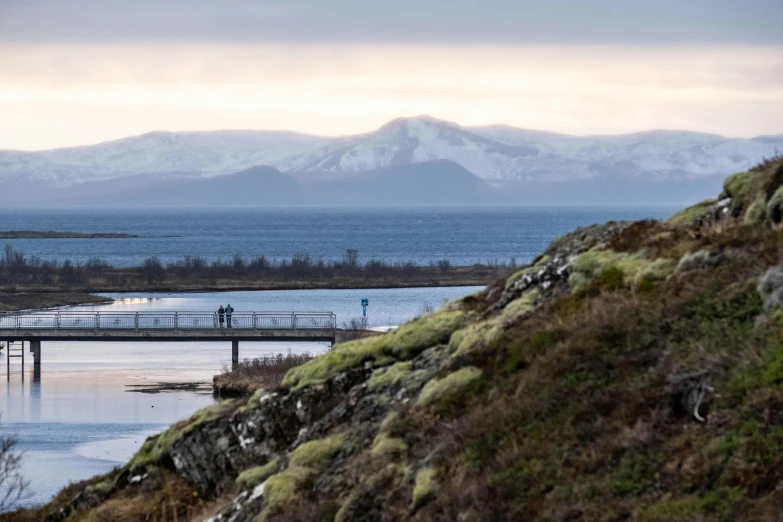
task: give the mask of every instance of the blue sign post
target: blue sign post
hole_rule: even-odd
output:
[[[366,313],[369,302],[368,298],[362,298],[361,301],[361,305],[363,309],[363,317],[366,317]]]

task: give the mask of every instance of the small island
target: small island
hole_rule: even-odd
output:
[[[69,232],[47,231],[41,231],[22,230],[18,231],[0,231],[0,239],[107,239],[140,238],[136,235],[120,233],[91,233]]]

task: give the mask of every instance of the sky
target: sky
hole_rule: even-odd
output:
[[[580,135],[611,134],[657,129],[683,129],[746,137],[783,133],[783,33],[778,27],[783,15],[782,0],[379,0],[0,0],[0,149],[36,150],[94,143],[157,130],[282,129],[333,136],[371,131],[395,117],[427,114],[466,125],[501,124]]]

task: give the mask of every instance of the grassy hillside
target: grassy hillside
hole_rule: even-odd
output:
[[[288,372],[280,389],[260,391],[247,403],[222,403],[148,441],[129,466],[72,488],[40,510],[7,515],[4,520],[203,520],[268,521],[438,520],[472,522],[495,520],[586,521],[720,521],[783,520],[783,270],[782,262],[783,162],[776,160],[728,178],[721,196],[680,212],[668,222],[611,223],[581,229],[554,242],[534,264],[472,296],[451,303],[388,334],[337,345],[332,351]]]

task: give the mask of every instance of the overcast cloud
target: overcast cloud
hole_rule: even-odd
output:
[[[99,142],[154,130],[285,129],[328,135],[368,132],[395,117],[428,114],[467,125],[497,123],[574,134],[620,133],[663,128],[692,130],[744,137],[783,132],[783,0],[284,0],[0,0],[0,149],[38,149]]]
[[[780,21],[783,17],[783,0],[335,0],[0,0],[0,41],[137,42],[377,42],[414,43],[575,44],[678,44],[683,43],[782,44],[783,40]]]

